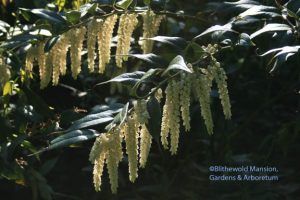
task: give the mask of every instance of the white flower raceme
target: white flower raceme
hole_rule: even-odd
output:
[[[203,73],[199,72],[194,75],[192,81],[192,86],[196,91],[196,95],[200,104],[201,112],[201,114],[204,120],[208,133],[211,134],[213,133],[213,122],[212,117],[210,103],[211,105],[211,99],[210,94],[212,85],[212,81],[211,74],[208,73],[208,71],[203,69],[202,72]]]
[[[178,146],[179,139],[180,117],[180,109],[179,94],[180,82],[178,82],[174,80],[172,80],[168,85],[166,89],[166,100],[165,104],[163,108],[163,114],[161,128],[161,141],[165,149],[166,148],[167,149],[169,145],[168,137],[170,136],[170,150],[172,154],[176,154]]]
[[[131,182],[135,182],[135,181],[138,176],[138,130],[137,123],[134,117],[133,116],[129,116],[127,120],[127,124],[124,127],[124,131],[126,146],[126,151],[128,156],[129,170],[129,179]]]
[[[219,62],[215,61],[213,65],[209,67],[214,78],[217,84],[219,94],[219,98],[220,98],[224,114],[226,119],[230,119],[232,114],[231,113],[231,106],[228,92],[227,83],[227,77],[225,72],[223,68],[221,67]]]
[[[191,127],[190,126],[190,104],[191,86],[191,78],[190,74],[186,73],[181,73],[181,80],[180,99],[180,104],[181,114],[184,126],[186,131],[189,131]]]
[[[71,46],[70,49],[71,65],[72,75],[74,79],[77,79],[78,74],[81,72],[81,55],[83,46],[83,42],[85,37],[86,29],[84,26],[80,26],[82,27],[71,29],[69,30],[67,34],[68,34],[68,38],[70,38],[70,42]]]
[[[94,165],[93,176],[94,174],[94,185],[97,192],[101,190],[101,179],[103,172],[104,164],[106,162],[109,175],[111,185],[111,189],[113,193],[117,193],[118,183],[118,170],[119,162],[123,159],[122,147],[121,142],[122,144],[122,136],[120,133],[120,128],[110,133],[104,133],[99,136],[96,140],[94,144],[90,153],[90,157],[89,159]]]
[[[38,49],[38,53],[37,58],[39,67],[40,83],[40,87],[41,89],[45,88],[48,85],[49,81],[47,84],[46,77],[50,76],[45,73],[49,73],[48,69],[47,71],[46,68],[46,53],[45,55],[44,50],[45,43],[44,41],[40,41],[37,47]]]
[[[147,161],[151,146],[152,142],[152,137],[147,128],[145,124],[141,126],[140,135],[140,155],[139,159],[140,167],[143,168],[146,166]]]
[[[118,33],[118,37],[116,55],[116,65],[121,68],[122,66],[123,61],[127,61],[128,57],[127,55],[128,55],[130,47],[131,38],[133,31],[135,28],[138,22],[137,18],[137,14],[133,13],[131,14],[125,13],[127,14],[122,14],[119,21]]]
[[[25,65],[25,71],[31,73],[33,69],[33,65],[36,58],[37,59],[38,52],[38,48],[37,48],[33,46],[32,48],[31,46],[30,50],[29,48],[26,54]]]
[[[100,26],[102,25],[103,20],[92,19],[88,24],[87,29],[87,41],[88,59],[88,67],[90,72],[93,72],[95,67],[95,59],[96,55],[95,52],[97,40],[97,35],[100,30]]]
[[[99,59],[99,73],[103,73],[105,70],[105,66],[110,62],[111,52],[111,43],[113,32],[114,27],[117,21],[118,15],[116,15],[114,14],[107,17],[103,23],[101,25],[100,29],[98,33],[98,39]]]
[[[151,53],[153,46],[153,41],[151,40],[145,40],[145,39],[153,37],[157,34],[160,24],[163,18],[163,16],[161,15],[156,15],[153,11],[149,10],[142,14],[143,18],[143,40],[140,41],[142,50],[144,54]]]
[[[66,65],[67,53],[68,48],[69,44],[69,38],[65,35],[63,34],[58,40],[55,45],[51,49],[49,54],[52,54],[52,62],[53,68],[52,77],[52,81],[53,85],[57,85],[59,82],[59,80],[60,74],[65,75],[67,67]]]
[[[144,124],[148,123],[148,119],[150,118],[149,114],[147,110],[147,104],[146,100],[137,100],[134,105],[135,117],[138,123],[140,124]]]

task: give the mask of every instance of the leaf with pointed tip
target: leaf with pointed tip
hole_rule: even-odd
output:
[[[108,81],[103,82],[96,85],[97,86],[113,82],[117,82],[122,83],[128,85],[133,85],[146,73],[142,71],[135,71],[135,72],[120,74],[122,75],[117,76],[112,79]]]
[[[115,4],[116,6],[125,10],[127,10],[129,6],[130,6],[133,1],[134,0],[122,0],[120,1]]]
[[[151,40],[159,42],[168,44],[176,47],[180,49],[184,49],[184,48],[187,44],[186,40],[184,38],[178,37],[161,36],[154,36],[156,37],[149,38],[145,38],[142,40]]]
[[[113,120],[113,114],[114,114],[117,112],[115,111],[108,110],[106,111],[94,114],[90,114],[78,120],[74,121],[70,127],[66,130],[67,132],[70,131],[85,128],[102,124],[107,123]]]
[[[228,23],[222,26],[223,25],[216,25],[209,28],[199,35],[194,38],[195,39],[197,39],[207,34],[213,33],[216,32],[221,32],[225,33],[226,32],[230,32],[237,33],[236,31],[232,30],[232,24],[230,23]]]
[[[250,8],[243,12],[244,13],[239,14],[239,17],[242,18],[249,16],[260,16],[258,15],[273,17],[279,17],[282,15],[278,13],[278,9],[274,7],[270,6],[258,5]]]
[[[80,12],[76,10],[71,10],[73,11],[66,12],[66,16],[67,20],[70,24],[75,24],[79,22],[81,16],[81,12]]]
[[[88,130],[74,130],[66,133],[62,135],[57,137],[51,141],[50,142],[51,145],[68,139],[79,136],[88,135],[96,135],[96,136],[100,134],[96,131],[91,129],[86,129]]]
[[[88,130],[78,130],[68,133],[64,135],[60,136],[52,141],[52,142],[49,147],[45,148],[38,152],[40,153],[44,151],[47,151],[59,148],[65,147],[70,145],[79,143],[85,141],[90,140],[100,135],[100,133],[96,131],[91,129],[86,129]]]
[[[163,65],[167,62],[159,56],[155,54],[151,53],[148,54],[129,54],[129,56],[140,59],[141,60],[145,61],[149,63],[157,66],[158,65]]]
[[[184,58],[180,55],[179,55],[175,57],[170,63],[166,70],[163,72],[162,76],[163,76],[171,70],[180,70],[185,71],[189,73],[193,73],[192,72],[187,66],[185,63]]]
[[[52,11],[44,9],[30,9],[20,8],[21,11],[26,13],[31,13],[41,18],[50,21],[48,22],[57,23],[66,23],[66,21],[59,13]]]
[[[53,37],[48,40],[47,41],[44,47],[44,51],[45,53],[49,52],[56,43],[58,41],[59,37],[60,36],[57,36]]]
[[[286,24],[270,23],[272,24],[268,24],[261,29],[251,34],[250,37],[252,39],[264,33],[269,32],[285,31],[289,31],[292,30],[290,26]]]

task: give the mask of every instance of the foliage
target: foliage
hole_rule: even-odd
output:
[[[99,197],[106,199],[124,199],[128,198],[143,199],[153,198],[158,199],[295,199],[299,192],[299,165],[296,161],[299,150],[299,57],[300,5],[297,0],[281,1],[258,1],[252,0],[204,2],[200,3],[195,0],[183,1],[134,1],[130,0],[114,1],[54,1],[50,3],[43,1],[25,4],[18,0],[4,2],[0,7],[7,10],[0,18],[0,40],[1,70],[0,86],[2,91],[0,121],[0,175],[1,190],[19,191],[7,198],[16,199],[23,194],[33,199],[91,199]],[[139,179],[133,184],[128,182],[128,165],[132,167],[132,157],[126,155],[120,165],[118,195],[111,195],[108,176],[114,193],[116,189],[108,162],[108,174],[104,172],[102,192],[94,193],[92,183],[92,167],[87,158],[94,139],[123,128],[137,114],[136,101],[146,100],[147,121],[143,123],[138,120],[138,126],[148,129],[153,141],[146,167],[139,170]],[[94,46],[93,51],[99,51],[91,63],[89,51],[89,43],[82,39],[82,52],[75,56],[72,51],[76,39],[71,31],[87,27],[86,34],[93,19],[103,24],[111,14],[120,15],[126,14],[139,15],[135,25],[130,24],[134,19],[129,20],[119,33],[119,23],[112,30],[111,55],[105,64],[105,70],[97,72],[100,56],[108,54],[101,49],[102,43],[91,42]],[[276,183],[211,183],[208,178],[210,165],[271,165],[279,168],[280,181]],[[50,64],[63,60],[68,69],[65,73],[59,72],[60,80],[51,71],[46,84],[42,87],[41,65],[34,49],[42,43],[42,56],[54,55]],[[169,86],[181,82],[186,76],[200,85],[191,88],[191,103],[187,110],[190,127],[189,135],[184,133],[189,130],[183,108],[188,103],[177,103],[167,117],[166,104],[181,96],[181,85]],[[143,34],[147,29],[142,25],[146,17],[139,14],[152,10],[158,16],[163,16],[158,33]],[[167,144],[160,140],[165,127],[161,123],[168,123],[172,142],[172,134],[180,132],[180,141],[168,150],[178,155],[172,157],[164,150]],[[63,37],[69,37],[71,52],[62,54],[59,45]],[[225,120],[222,111],[228,119],[231,114],[227,88],[228,83],[233,118]],[[127,31],[127,41],[123,41],[122,52],[118,46],[125,36],[120,34]],[[74,64],[81,55],[80,70],[74,68]],[[176,127],[180,119],[184,122],[182,127]],[[107,156],[114,154],[110,147]],[[124,133],[124,140],[128,149],[127,139]],[[47,85],[51,79],[54,86]],[[140,47],[148,44],[151,48]],[[160,95],[169,90],[169,94]],[[173,124],[167,120],[173,118]]]

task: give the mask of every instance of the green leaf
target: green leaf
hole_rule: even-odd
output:
[[[124,122],[126,120],[129,106],[129,103],[126,103],[123,108],[118,114],[119,115],[116,115],[111,123],[104,128],[108,131],[112,129],[115,125],[122,125]]]
[[[244,18],[248,16],[265,16],[274,17],[278,17],[282,16],[278,13],[278,9],[274,7],[270,6],[258,5],[252,7],[240,14],[239,15],[240,18]]]
[[[97,131],[90,129],[86,130],[74,130],[66,133],[66,134],[59,136],[51,141],[50,142],[51,145],[56,143],[61,142],[65,140],[69,140],[68,139],[80,136],[94,135],[97,136],[100,134]]]
[[[161,36],[154,36],[156,37],[148,38],[144,38],[141,40],[151,40],[159,42],[168,44],[180,49],[184,49],[184,48],[187,44],[186,40],[184,38],[178,37]]]
[[[27,11],[27,13],[31,13],[43,19],[47,20],[52,23],[65,23],[66,21],[59,13],[52,11],[44,9],[30,9],[20,8],[23,14],[24,12],[23,16]]]
[[[144,4],[148,6],[150,5],[151,1],[152,0],[143,0]]]
[[[14,87],[14,82],[12,81],[8,81],[10,82],[6,82],[3,88],[3,96],[10,95],[14,94],[13,93]]]
[[[128,56],[140,59],[141,60],[145,61],[156,66],[159,65],[164,65],[166,63],[165,60],[164,60],[159,56],[155,54],[151,53],[147,54],[129,54]]]
[[[98,136],[100,135],[100,133],[96,131],[91,129],[86,129],[88,130],[79,130],[68,133],[63,136],[59,136],[60,138],[56,140],[57,141],[51,143],[49,147],[45,148],[38,152],[40,153],[44,151],[48,151],[51,150],[68,146],[72,144],[76,144],[81,142],[93,139]]]
[[[127,85],[133,85],[146,73],[142,71],[134,71],[136,72],[129,73],[125,73],[115,77],[112,79],[108,81],[100,83],[95,86],[97,86],[113,82],[123,83]]]
[[[122,0],[120,1],[115,4],[116,6],[125,10],[127,10],[130,5],[132,4],[133,0]]]
[[[192,72],[187,66],[185,63],[184,58],[180,55],[177,56],[172,60],[167,68],[163,73],[162,76],[164,76],[166,74],[171,70],[180,70],[185,71],[189,73],[193,73]]]
[[[285,31],[289,31],[292,30],[290,26],[286,24],[270,23],[272,24],[268,24],[261,29],[251,34],[250,37],[252,39],[264,33],[269,32]]]
[[[36,111],[44,117],[51,117],[53,114],[50,108],[49,107],[42,98],[29,88],[25,86],[22,88],[24,92],[25,93],[29,103],[34,107]]]
[[[294,17],[298,19],[299,19],[300,15],[300,1],[298,0],[289,0],[287,4],[285,6],[290,14],[291,13],[292,13],[292,17]]]
[[[230,23],[228,23],[222,26],[220,25],[216,25],[209,28],[199,35],[194,38],[195,39],[197,39],[207,34],[218,32],[220,32],[224,33],[228,32],[239,33],[237,32],[232,29],[232,24]]]
[[[67,12],[66,15],[67,21],[71,24],[75,24],[79,22],[80,21],[81,13],[81,12],[74,10]]]
[[[113,120],[113,117],[112,117],[115,112],[115,111],[108,110],[100,113],[94,114],[90,114],[80,119],[73,122],[72,125],[65,131],[71,131],[75,130],[89,127],[98,125],[109,122]]]
[[[60,36],[56,36],[54,37],[53,37],[48,40],[47,41],[44,47],[44,51],[45,53],[49,52],[56,43],[58,40]]]
[[[150,118],[149,117],[148,122],[146,125],[150,133],[155,139],[159,141],[160,133],[161,129],[160,131],[162,117],[161,108],[159,103],[155,97],[153,96],[151,96],[149,100],[147,102],[147,108]]]

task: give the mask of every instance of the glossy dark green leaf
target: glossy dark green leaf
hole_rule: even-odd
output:
[[[59,39],[59,36],[54,36],[56,37],[53,37],[47,40],[47,41],[44,47],[44,51],[45,53],[49,52]]]
[[[252,39],[264,33],[270,32],[285,31],[290,31],[291,29],[292,28],[288,25],[286,24],[270,23],[272,24],[268,24],[261,29],[251,34],[250,37]]]
[[[221,33],[230,32],[237,33],[236,31],[232,30],[232,24],[230,23],[228,23],[224,25],[215,25],[209,28],[203,32],[199,35],[194,38],[197,39],[207,34],[210,34],[216,32],[223,32]]]
[[[44,9],[30,9],[20,8],[20,10],[24,13],[31,13],[39,17],[39,18],[47,20],[52,23],[65,23],[66,21],[59,13],[52,11]]]
[[[122,83],[128,85],[133,85],[146,73],[142,71],[134,71],[136,72],[129,73],[125,73],[113,78],[114,79],[112,79],[108,81],[97,84],[96,86],[105,84],[113,82]]]
[[[159,140],[160,135],[160,131],[162,114],[160,105],[156,98],[152,96],[147,102],[147,109],[150,117],[147,124],[146,125],[151,135],[157,140]]]
[[[66,134],[55,139],[55,142],[52,141],[49,147],[46,148],[39,152],[47,151],[59,148],[66,147],[70,145],[75,144],[89,140],[93,139],[98,136],[100,135],[100,133],[92,129],[88,129],[84,130],[78,130],[70,132]]]
[[[159,56],[155,54],[151,53],[148,54],[129,54],[130,57],[133,57],[147,62],[156,66],[163,65],[167,62],[164,59]]]
[[[144,38],[144,40],[151,40],[167,44],[174,46],[177,48],[181,49],[185,49],[184,48],[187,44],[186,40],[184,38],[178,37],[161,36],[154,36],[156,37],[148,38]]]
[[[90,114],[80,119],[73,122],[72,125],[65,131],[71,131],[79,129],[85,128],[102,124],[107,123],[113,120],[113,115],[115,112],[109,110],[107,111],[106,111],[94,114]]]
[[[168,74],[167,73],[171,70],[180,70],[185,71],[189,73],[193,73],[192,72],[187,66],[185,62],[183,57],[180,55],[179,55],[175,57],[170,63],[166,70],[164,71],[162,75]]]

